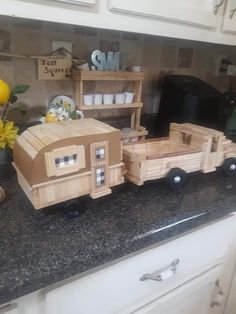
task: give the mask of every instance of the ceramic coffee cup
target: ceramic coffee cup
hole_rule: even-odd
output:
[[[118,104],[124,104],[125,102],[125,94],[123,93],[117,93],[119,94],[115,94],[115,103]]]
[[[89,64],[87,63],[83,63],[85,64],[82,64],[76,67],[80,70],[83,71],[89,71]]]
[[[85,94],[84,96],[83,94],[84,105],[93,105],[93,98],[94,98],[93,94]]]
[[[140,72],[141,70],[141,66],[131,66],[131,71],[134,72]]]
[[[103,97],[103,104],[110,105],[108,104],[113,104],[114,95],[112,94],[104,94]]]
[[[130,92],[126,92],[124,93],[125,95],[125,103],[128,104],[133,102],[134,97],[134,93]]]
[[[101,105],[102,104],[102,100],[103,96],[102,94],[94,94],[94,99],[93,104],[96,105]]]

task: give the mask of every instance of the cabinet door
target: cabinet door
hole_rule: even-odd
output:
[[[236,33],[236,0],[228,0],[226,4],[226,8],[223,20],[222,26],[222,30],[223,32]]]
[[[18,308],[16,308],[18,307],[14,305],[10,305],[2,308],[0,308],[0,314],[21,314],[19,313],[23,314],[23,312],[20,312]]]
[[[150,17],[156,19],[162,19],[186,24],[190,24],[205,27],[203,28],[214,29],[219,25],[221,16],[222,8],[224,1],[220,0],[180,0],[176,1],[170,0],[147,0],[143,1],[131,0],[110,0],[110,9],[116,11],[124,12],[137,15]]]
[[[206,314],[210,312],[211,308],[212,300],[215,288],[215,284],[218,278],[220,271],[220,267],[218,266],[197,277],[186,284],[176,289],[164,296],[133,313],[138,314],[202,314]]]
[[[97,0],[55,0],[53,1],[59,2],[63,2],[75,4],[90,6],[95,5],[96,1]]]

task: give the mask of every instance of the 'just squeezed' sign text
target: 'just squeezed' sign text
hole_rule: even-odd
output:
[[[38,79],[41,80],[68,80],[72,79],[72,69],[71,71],[72,61],[69,59],[59,59],[51,58],[53,59],[46,58],[44,59],[38,59]]]

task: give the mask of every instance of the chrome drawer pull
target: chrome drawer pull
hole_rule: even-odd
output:
[[[225,0],[221,0],[218,4],[215,5],[214,10],[214,15],[217,15],[220,7],[224,4]]]
[[[177,267],[175,267],[179,264],[180,260],[179,259],[175,259],[171,264],[166,267],[162,269],[157,271],[150,274],[149,273],[145,274],[144,274],[140,277],[140,281],[152,280],[157,281],[162,281],[167,279],[171,277],[176,273],[177,269]]]
[[[229,15],[230,19],[232,19],[234,15],[235,11],[236,13],[236,8],[235,8],[231,10]]]

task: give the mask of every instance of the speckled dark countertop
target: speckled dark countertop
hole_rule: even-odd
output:
[[[93,268],[177,235],[224,216],[236,209],[236,178],[223,178],[219,172],[208,174],[194,174],[189,177],[189,183],[181,192],[170,192],[163,181],[149,182],[140,187],[127,183],[113,189],[113,194],[93,201],[88,196],[81,198],[87,202],[87,211],[81,216],[73,219],[66,217],[60,206],[53,208],[39,211],[35,211],[18,185],[13,168],[0,166],[0,184],[5,188],[7,195],[6,201],[0,205],[0,304]]]

